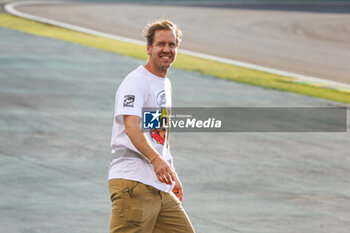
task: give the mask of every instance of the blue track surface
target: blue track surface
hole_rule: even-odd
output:
[[[125,75],[144,61],[137,60],[79,45],[0,28],[0,230],[7,233],[38,232],[49,233],[100,233],[108,231],[110,205],[106,183],[109,155],[109,144],[113,114],[114,91]],[[349,191],[350,161],[348,156],[350,140],[349,133],[215,133],[211,134],[195,133],[176,133],[171,136],[172,150],[175,160],[175,165],[184,185],[185,193],[184,206],[198,232],[254,232],[285,233],[306,232],[310,233],[331,232],[347,233],[349,228]],[[172,70],[170,74],[173,84],[175,106],[224,106],[239,107],[260,106],[338,106],[338,103],[304,96],[234,83],[190,72]]]

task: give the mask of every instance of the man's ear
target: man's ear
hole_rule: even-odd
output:
[[[147,43],[147,52],[149,56],[150,54],[150,50],[151,46]]]

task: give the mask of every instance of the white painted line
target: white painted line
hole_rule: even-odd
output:
[[[25,2],[18,2],[10,3],[5,5],[4,8],[8,13],[21,17],[35,21],[60,27],[89,34],[110,39],[123,41],[127,42],[141,45],[145,45],[146,43],[142,41],[132,39],[120,36],[113,35],[106,33],[104,33],[73,25],[64,23],[57,21],[32,15],[25,13],[19,11],[15,9],[15,7],[22,6],[39,5],[46,4],[64,4],[64,2],[53,2],[31,1],[27,1]]]
[[[221,62],[238,66],[246,68],[270,73],[289,77],[296,78],[295,82],[302,83],[308,83],[312,85],[316,85],[339,90],[350,91],[350,85],[348,84],[315,77],[298,74],[275,69],[261,66],[238,61],[234,60],[196,52],[180,49],[179,48],[179,53],[185,54],[197,57],[215,61]],[[8,3],[3,7],[8,13],[31,20],[64,28],[93,35],[97,36],[131,43],[145,46],[146,42],[142,41],[121,36],[114,35],[93,30],[82,27],[64,23],[57,21],[49,19],[28,14],[15,9],[16,7],[23,6],[37,5],[58,4],[66,4],[70,2],[63,2],[57,1],[53,2],[33,1],[25,1],[21,2]]]

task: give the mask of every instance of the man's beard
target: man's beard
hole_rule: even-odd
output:
[[[156,65],[158,70],[163,71],[163,72],[167,71],[170,66],[168,67],[164,66]]]
[[[167,71],[170,67],[172,63],[171,62],[169,66],[163,66],[159,64],[161,63],[156,61],[158,60],[153,58],[153,62],[159,71],[166,72],[167,72]],[[159,60],[160,62],[160,59]]]

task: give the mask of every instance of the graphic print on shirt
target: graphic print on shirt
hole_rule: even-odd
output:
[[[158,106],[164,108],[162,107],[166,107],[166,95],[164,90],[158,93],[156,98]]]
[[[124,96],[123,107],[134,107],[135,97],[135,95],[126,95]]]
[[[169,129],[164,127],[163,126],[164,122],[167,126],[167,124],[169,113],[166,108],[166,95],[164,90],[160,92],[159,92],[156,97],[157,103],[161,109],[161,117],[160,115],[161,127],[158,129],[151,129],[150,131],[151,137],[154,141],[155,142],[159,144],[164,145],[165,140],[168,142],[168,137]],[[168,146],[168,143],[165,145]]]

